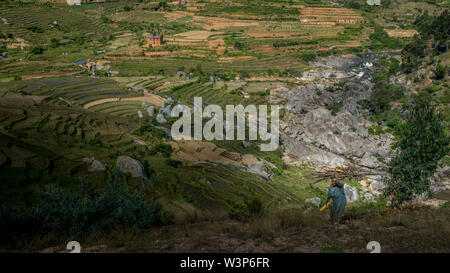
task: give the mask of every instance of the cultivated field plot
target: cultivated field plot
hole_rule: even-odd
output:
[[[27,81],[22,83],[18,86],[11,84],[4,84],[4,87],[17,92],[23,91],[27,94],[42,96],[46,96],[54,98],[61,98],[71,103],[82,105],[97,100],[108,98],[115,98],[136,95],[127,91],[116,82],[110,79],[79,77],[60,77],[58,78],[46,78]],[[19,89],[13,90],[14,86]]]
[[[70,7],[57,5],[50,8],[43,6],[27,5],[10,8],[4,5],[0,5],[0,11],[1,17],[6,19],[9,24],[0,23],[0,32],[14,32],[16,37],[25,39],[30,44],[44,44],[49,42],[50,38],[59,38],[68,32],[90,35],[101,33],[105,35],[112,33],[112,29],[107,27],[98,16],[94,16],[87,13],[81,7]]]
[[[110,115],[125,116],[131,116],[138,117],[138,111],[140,111],[146,116],[147,114],[144,107],[142,102],[136,101],[118,101],[116,102],[108,102],[89,107],[89,110],[106,114]]]
[[[155,71],[157,65],[166,72],[173,73],[172,63],[178,66],[188,64],[204,63],[204,67],[209,66],[207,62],[219,59],[220,65],[214,64],[214,70],[229,69],[257,70],[257,67],[270,67],[274,69],[297,68],[301,62],[298,58],[299,52],[308,51],[325,51],[337,48],[349,48],[362,46],[359,37],[363,34],[362,27],[363,18],[359,11],[340,7],[310,6],[300,2],[294,2],[287,5],[275,2],[256,3],[255,1],[222,3],[191,1],[187,5],[187,9],[178,10],[172,2],[172,11],[153,11],[150,4],[140,4],[130,11],[123,11],[109,15],[112,20],[116,20],[120,25],[129,24],[140,24],[146,33],[159,33],[164,34],[164,46],[157,48],[144,48],[141,57],[139,51],[129,48],[130,54],[125,50],[107,53],[106,57],[118,63],[123,71],[127,56],[137,62],[147,60],[153,60],[141,70]],[[264,58],[271,59],[271,63],[259,61]],[[280,63],[273,63],[273,59],[283,59]],[[248,63],[250,67],[244,67]]]

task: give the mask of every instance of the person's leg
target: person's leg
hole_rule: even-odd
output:
[[[343,223],[343,218],[345,210],[346,203],[342,203],[338,208],[337,210],[338,220],[339,223]]]
[[[335,222],[337,214],[336,213],[336,206],[334,206],[332,205],[330,212],[330,222],[333,223]]]

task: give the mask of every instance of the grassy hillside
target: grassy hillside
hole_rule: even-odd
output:
[[[198,250],[203,244],[202,236],[215,240],[223,231],[226,241],[248,236],[255,246],[251,251],[362,251],[355,244],[367,241],[378,230],[387,242],[391,230],[413,229],[405,238],[413,238],[423,226],[433,235],[429,246],[413,241],[419,250],[436,251],[437,237],[448,238],[448,222],[436,222],[436,230],[429,228],[430,218],[416,224],[411,215],[427,216],[430,211],[413,209],[405,212],[387,209],[384,196],[369,203],[361,200],[348,205],[351,217],[357,218],[349,228],[348,241],[332,242],[316,232],[317,241],[311,249],[300,249],[289,243],[297,233],[315,230],[336,231],[326,223],[327,210],[321,214],[305,200],[314,196],[326,200],[328,183],[320,183],[310,186],[312,176],[318,169],[311,165],[287,165],[283,159],[283,151],[261,152],[255,140],[246,148],[241,141],[205,141],[191,146],[174,142],[165,132],[174,120],[161,124],[146,112],[146,107],[153,104],[157,111],[168,97],[192,107],[194,96],[202,97],[205,104],[229,105],[268,104],[271,92],[280,88],[293,88],[305,85],[303,73],[313,68],[310,62],[326,56],[384,51],[400,51],[415,41],[414,35],[421,33],[414,19],[425,10],[437,14],[449,6],[448,1],[384,1],[381,7],[367,7],[364,1],[269,0],[265,1],[189,1],[185,6],[177,2],[122,0],[71,6],[33,1],[0,1],[0,53],[7,52],[7,57],[0,59],[0,219],[7,219],[1,230],[0,250],[23,249],[34,251],[57,245],[71,235],[91,245],[101,244],[110,236],[127,251],[133,251],[137,240],[152,241],[162,238],[162,244],[148,251]],[[447,52],[442,54],[425,54],[412,73],[405,73],[398,60],[387,58],[381,62],[372,80],[376,84],[383,81],[389,94],[385,100],[369,99],[362,107],[377,109],[367,118],[373,122],[385,123],[390,133],[395,133],[401,124],[401,106],[409,97],[392,95],[400,91],[390,81],[391,76],[402,76],[414,86],[408,92],[430,94],[445,118],[447,133],[450,114],[448,107],[448,71],[450,56]],[[117,172],[117,157],[125,154],[141,162],[148,176],[148,180]],[[185,229],[196,227],[200,223],[209,223],[212,230],[200,230],[194,236],[194,246],[183,246]],[[270,179],[249,171],[244,156],[264,162]],[[150,33],[162,34],[165,42],[161,47],[146,48],[145,35]],[[235,241],[218,249],[206,244],[202,251],[238,251]],[[399,234],[388,248],[392,251],[408,251]],[[105,166],[105,171],[89,171],[93,158]],[[46,221],[46,214],[55,216],[56,221],[73,223],[73,228]],[[448,206],[430,213],[444,218],[448,216]],[[76,64],[80,59],[97,66],[93,71]],[[443,78],[434,78],[438,65],[445,67]],[[282,240],[271,249],[261,241]],[[346,183],[357,188],[362,187],[357,181],[346,179]],[[379,134],[382,127],[375,125],[369,133]],[[172,230],[176,235],[174,241],[166,237]],[[298,242],[309,243],[309,239],[302,237]],[[102,215],[102,221],[96,222],[96,215]],[[127,203],[125,210],[116,204]],[[74,210],[65,210],[65,204]]]

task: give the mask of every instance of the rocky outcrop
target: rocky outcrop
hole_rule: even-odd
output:
[[[348,164],[348,160],[343,157],[338,155],[305,143],[296,138],[294,138],[283,136],[283,146],[289,157],[293,157],[292,161],[305,162],[312,162],[318,165],[334,167],[342,166]]]
[[[146,175],[145,169],[141,162],[135,159],[125,155],[123,155],[118,157],[116,162],[116,166],[119,170],[120,171],[124,173],[130,173],[132,177],[140,177],[147,178],[147,173]]]
[[[434,175],[431,179],[430,187],[433,192],[437,192],[446,190],[450,190],[450,167],[446,165],[446,166],[442,167],[438,167],[435,174]]]
[[[89,172],[105,171],[106,169],[105,165],[101,162],[97,160],[93,157],[87,158],[88,157],[84,158],[83,157],[82,161],[88,164],[89,164],[88,171]]]
[[[242,156],[242,164],[243,164],[247,167],[249,171],[254,173],[260,176],[266,180],[270,180],[270,173],[266,170],[266,166],[263,161],[258,159],[258,158],[253,155],[249,154],[246,154]]]
[[[292,156],[295,160],[303,162],[308,161],[314,164],[328,167],[345,166],[351,162],[366,168],[376,168],[380,166],[380,158],[387,162],[392,157],[391,146],[393,142],[390,134],[373,135],[368,133],[368,128],[374,125],[363,117],[369,112],[358,105],[360,101],[370,98],[372,84],[369,80],[373,67],[363,64],[375,62],[370,58],[376,58],[376,54],[363,57],[351,56],[328,58],[314,63],[319,70],[321,67],[350,74],[345,84],[335,85],[339,81],[337,76],[330,79],[323,78],[318,81],[310,83],[300,88],[292,89],[278,89],[271,94],[270,101],[287,101],[284,107],[287,111],[284,120],[280,125],[282,132],[281,136],[284,149],[287,154]]]

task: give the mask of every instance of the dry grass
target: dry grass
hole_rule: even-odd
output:
[[[347,213],[347,218],[351,218],[343,224],[332,225],[328,221],[328,213],[321,213],[314,209],[305,213],[303,208],[293,207],[274,212],[267,216],[253,219],[246,222],[240,222],[227,219],[206,221],[187,224],[173,225],[145,231],[130,230],[113,232],[107,235],[101,234],[94,234],[83,243],[85,252],[351,252],[368,252],[366,246],[369,241],[378,241],[381,245],[381,252],[448,252],[450,248],[450,209],[433,209],[426,207],[409,207],[402,210],[385,209],[369,213],[355,214]],[[46,252],[65,251],[60,247],[45,250]]]

